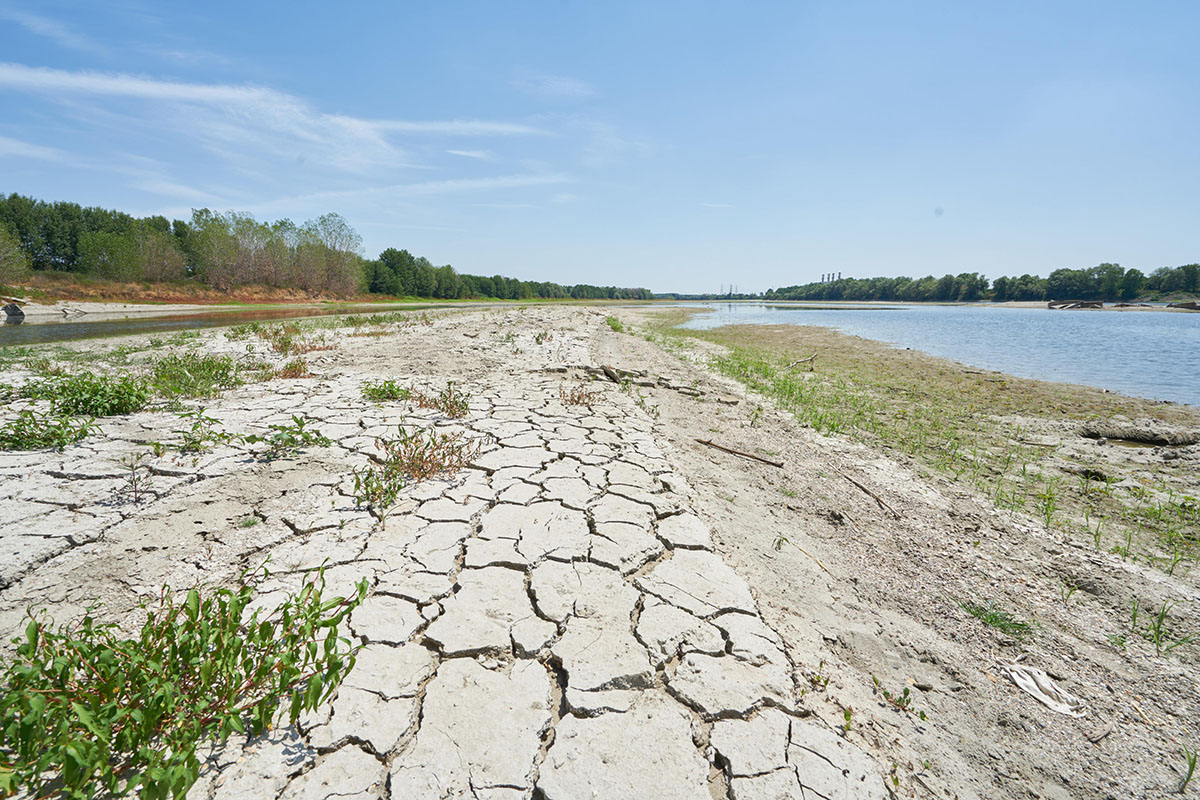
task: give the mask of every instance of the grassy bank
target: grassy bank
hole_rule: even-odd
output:
[[[697,340],[722,346],[706,357],[711,368],[768,397],[807,426],[826,434],[838,434],[909,457],[915,462],[988,496],[997,506],[1029,514],[1095,548],[1146,561],[1171,573],[1192,568],[1200,556],[1200,483],[1193,461],[1173,458],[1169,450],[1136,452],[1113,445],[1099,446],[1077,434],[1082,424],[1115,418],[1148,418],[1174,427],[1200,429],[1200,409],[1121,396],[1094,388],[1024,379],[985,370],[821,328],[802,326],[734,326],[704,331],[674,328],[692,312],[675,309],[658,314],[646,337],[669,348],[694,349]]]

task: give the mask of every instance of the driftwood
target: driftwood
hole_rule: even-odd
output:
[[[1050,300],[1048,303],[1048,309],[1098,309],[1103,308],[1103,301],[1060,301]]]
[[[1200,311],[1200,304],[1195,301],[1185,301],[1187,302],[1170,303],[1166,304],[1168,308],[1175,308],[1180,309]]]
[[[789,364],[783,369],[790,369],[795,366],[800,365],[800,363],[809,363],[817,357],[816,352],[808,357],[808,359],[798,359]]]
[[[732,454],[764,463],[779,468],[784,468],[783,462],[774,461],[752,454],[726,447],[709,440],[696,438],[695,441],[701,444]]]
[[[844,473],[839,473],[846,479],[872,498],[883,508],[892,513],[896,519],[900,519],[901,515],[893,508],[884,501],[874,492],[855,479]]]
[[[621,380],[616,371],[611,367],[606,365],[602,365],[601,368],[605,375],[614,383],[620,384]]]

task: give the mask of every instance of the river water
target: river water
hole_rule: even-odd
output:
[[[307,306],[203,312],[163,315],[129,314],[116,319],[114,314],[101,317],[79,317],[56,320],[35,319],[18,324],[0,324],[0,348],[25,346],[83,339],[144,334],[161,334],[193,329],[236,325],[249,322],[307,318],[331,315],[366,314],[382,312],[411,310],[417,306],[388,305],[384,306]],[[429,304],[418,307],[422,309],[441,308],[445,306]]]
[[[815,304],[728,303],[702,306],[711,310],[694,316],[682,327],[704,329],[734,324],[781,324],[814,325],[914,349],[967,364],[1029,378],[1091,385],[1138,397],[1200,405],[1200,312],[1049,310],[1045,308],[1020,308],[902,304],[866,306]]]

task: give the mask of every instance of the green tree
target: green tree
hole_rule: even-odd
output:
[[[22,279],[28,275],[30,268],[30,259],[28,254],[21,245],[19,239],[8,230],[4,225],[0,223],[0,284],[11,283]]]
[[[136,239],[132,235],[100,232],[90,232],[82,235],[79,240],[79,252],[78,263],[81,270],[95,276],[112,280],[133,281],[142,279]]]

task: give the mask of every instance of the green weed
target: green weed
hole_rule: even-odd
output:
[[[0,450],[34,450],[48,448],[60,449],[83,439],[98,428],[91,419],[79,419],[67,416],[58,416],[50,414],[41,414],[33,410],[26,409],[0,428]]]
[[[23,387],[22,394],[30,399],[50,401],[53,415],[97,417],[129,414],[142,409],[152,398],[152,390],[143,380],[130,377],[118,377],[80,373],[32,382]]]
[[[378,403],[389,401],[405,401],[410,399],[412,392],[410,388],[402,386],[393,379],[368,381],[363,384],[362,395],[365,399]]]
[[[6,663],[0,695],[0,794],[21,793],[31,797],[121,797],[136,791],[143,799],[182,798],[199,777],[198,744],[208,741],[224,742],[232,733],[258,733],[269,727],[283,703],[290,723],[327,701],[353,666],[359,647],[340,635],[340,625],[367,594],[365,579],[351,598],[326,598],[323,569],[306,578],[301,589],[268,614],[249,609],[257,588],[267,574],[265,569],[244,577],[238,589],[195,588],[180,597],[165,587],[156,605],[142,605],[146,620],[137,634],[127,639],[116,625],[97,622],[90,612],[75,624],[54,628],[40,615],[31,614],[24,637],[13,640],[17,656]]]
[[[180,354],[170,354],[154,361],[150,371],[150,381],[157,393],[164,398],[203,398],[215,396],[222,390],[233,388],[242,383],[237,363],[229,355],[202,355],[189,352]]]
[[[307,447],[329,447],[333,442],[318,431],[308,428],[308,421],[299,415],[292,415],[292,423],[283,425],[273,424],[269,426],[270,433],[263,435],[252,434],[243,437],[243,441],[248,444],[266,443],[267,448],[257,454],[258,458],[268,461],[295,455]]]
[[[985,624],[1018,639],[1025,639],[1032,631],[1032,625],[996,607],[991,601],[985,606],[972,601],[961,601],[957,603],[963,610],[980,620]]]

